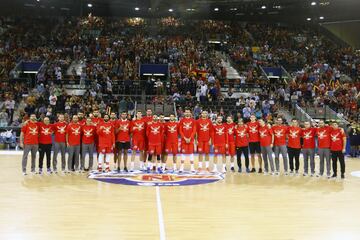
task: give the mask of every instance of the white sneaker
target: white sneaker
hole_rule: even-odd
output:
[[[213,168],[212,172],[215,173],[219,172],[218,171],[217,168]]]
[[[195,170],[193,166],[192,166],[190,170],[191,172],[195,172]]]
[[[303,173],[303,175],[305,178],[308,174],[307,173]]]
[[[284,171],[284,175],[287,176],[290,174],[286,171],[285,173]]]
[[[264,171],[264,175],[269,175],[268,172]]]
[[[25,172],[22,173],[24,177],[25,176],[28,174]]]

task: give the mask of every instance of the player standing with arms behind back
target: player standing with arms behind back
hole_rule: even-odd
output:
[[[330,146],[331,153],[333,164],[333,173],[332,178],[336,178],[337,176],[337,161],[339,160],[340,164],[341,178],[344,179],[345,177],[345,163],[344,156],[346,145],[346,136],[343,129],[339,128],[338,124],[337,122],[333,122],[332,126],[333,128],[331,133]]]
[[[173,171],[176,171],[177,167],[176,165],[177,161],[178,143],[178,123],[176,122],[176,118],[174,114],[170,114],[170,121],[165,124],[164,132],[165,138],[165,156],[164,161],[166,165],[169,153],[173,155]],[[164,162],[163,164],[163,169],[164,167]]]
[[[258,173],[262,173],[262,161],[260,144],[259,133],[259,124],[256,120],[256,117],[253,113],[250,117],[250,122],[247,123],[249,140],[249,146],[251,157],[251,163],[252,167],[251,172],[256,172],[255,167],[255,155],[256,153],[258,158],[259,168]]]
[[[236,135],[235,129],[236,125],[233,121],[232,115],[227,117],[227,122],[225,123],[227,131],[228,139],[228,146],[227,153],[230,157],[230,162],[231,166],[230,170],[233,172],[235,171],[234,164],[234,158],[236,153],[235,140],[235,133]]]

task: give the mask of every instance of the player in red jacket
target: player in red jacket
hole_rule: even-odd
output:
[[[259,124],[256,120],[256,117],[253,113],[250,117],[250,122],[247,123],[249,140],[249,148],[251,156],[251,163],[252,167],[251,172],[256,172],[255,167],[255,154],[257,154],[259,166],[259,168],[258,172],[262,174],[262,160],[260,144],[259,133]]]
[[[318,144],[318,153],[320,160],[319,176],[322,176],[324,173],[324,160],[326,161],[327,177],[329,178],[331,177],[330,173],[331,171],[330,150],[330,136],[332,129],[333,128],[325,124],[324,120],[320,120],[318,124],[319,124],[319,126],[316,131],[317,138]]]
[[[190,109],[185,109],[184,116],[184,118],[180,120],[179,125],[179,133],[181,137],[181,146],[182,156],[180,168],[180,172],[184,171],[184,164],[186,156],[187,155],[191,156],[190,157],[190,161],[191,167],[190,171],[194,172],[195,171],[194,166],[194,140],[196,132],[196,121],[191,117],[191,113]]]
[[[259,119],[259,133],[261,150],[264,163],[264,173],[266,176],[269,172],[269,166],[268,166],[270,163],[271,175],[274,175],[274,163],[272,155],[273,153],[272,149],[274,140],[274,137],[273,132],[270,125],[265,123],[264,119]]]
[[[131,123],[127,118],[127,111],[126,113],[125,111],[121,113],[121,118],[117,121],[115,135],[116,133],[116,146],[115,151],[119,152],[118,153],[118,159],[117,166],[114,168],[118,170],[116,171],[120,171],[120,168],[122,157],[124,161],[124,171],[126,172],[128,171],[127,167],[128,151],[130,148],[130,127]]]
[[[164,126],[165,146],[165,156],[164,160],[165,164],[167,162],[168,154],[172,154],[173,156],[173,171],[176,171],[177,167],[176,163],[177,163],[178,142],[178,134],[179,136],[178,127],[178,123],[176,122],[176,118],[174,114],[170,114],[170,121],[165,124]]]
[[[302,131],[303,144],[302,149],[303,156],[304,162],[304,171],[303,176],[307,176],[308,172],[308,160],[310,157],[310,172],[311,170],[310,176],[313,177],[315,173],[315,141],[316,129],[312,127],[311,128],[311,124],[308,120],[304,122],[304,127],[305,127]]]
[[[241,159],[241,155],[243,154],[245,158],[245,162],[246,172],[249,173],[251,172],[249,166],[249,153],[248,144],[249,146],[248,139],[248,129],[247,125],[243,123],[243,119],[239,119],[238,121],[238,125],[236,127],[236,148],[237,158],[238,172],[242,173]]]
[[[98,145],[99,154],[98,165],[98,171],[102,173],[103,162],[105,158],[106,169],[104,170],[107,172],[111,171],[110,170],[110,155],[113,151],[115,146],[115,133],[113,125],[109,120],[109,115],[105,114],[107,115],[104,115],[104,121],[100,123],[97,125]]]
[[[65,155],[66,151],[66,143],[65,145],[66,139],[66,133],[67,123],[65,120],[64,114],[60,114],[59,113],[58,118],[59,121],[53,124],[53,129],[55,137],[54,138],[54,143],[53,164],[53,169],[56,174],[57,172],[57,156],[60,150],[61,156],[61,168],[63,172],[65,171],[66,163]]]
[[[216,123],[213,125],[212,140],[214,148],[214,165],[212,173],[213,172],[218,172],[217,167],[218,160],[218,156],[221,155],[222,159],[222,172],[225,173],[226,171],[226,151],[228,148],[228,136],[226,126],[223,122],[223,117],[221,116],[217,116]]]
[[[78,117],[77,115],[73,115],[72,120],[72,122],[68,124],[66,132],[66,143],[68,150],[68,169],[67,174],[71,171],[80,170],[78,169],[79,165],[80,150],[81,138],[81,126],[78,122]],[[71,167],[74,166],[74,169]]]
[[[205,166],[207,171],[209,171],[209,157],[211,141],[212,127],[212,123],[210,119],[208,117],[208,112],[204,110],[204,111],[201,112],[201,117],[196,121],[197,139],[197,150],[199,155],[198,170],[199,171],[201,171],[203,162],[205,155]]]
[[[36,153],[38,150],[38,142],[39,128],[37,122],[36,115],[31,113],[29,122],[26,124],[21,128],[20,141],[20,147],[24,149],[23,155],[22,158],[22,169],[23,175],[27,175],[26,170],[28,154],[31,152],[31,172],[35,174],[35,169]]]
[[[136,115],[136,119],[131,122],[130,128],[132,144],[131,169],[132,170],[135,160],[136,152],[139,151],[140,169],[144,169],[145,165],[146,155],[145,156],[146,132],[146,123],[144,119],[142,117],[142,113],[141,111],[137,111]]]
[[[93,164],[94,144],[95,143],[96,127],[92,124],[90,116],[88,117],[85,124],[82,128],[82,140],[81,157],[80,170],[83,171],[85,170],[85,159],[87,153],[89,156],[89,166],[88,170],[92,172]]]
[[[234,158],[236,153],[235,138],[236,133],[235,131],[236,125],[233,121],[233,120],[232,116],[228,116],[226,120],[228,121],[225,123],[227,131],[228,139],[228,144],[227,155],[231,156],[230,157],[230,162],[231,166],[230,170],[233,172],[235,171],[234,164]]]
[[[290,174],[294,174],[294,157],[295,159],[295,171],[296,175],[298,175],[299,165],[300,165],[299,158],[301,150],[301,143],[300,139],[302,135],[302,130],[299,126],[299,121],[295,118],[291,120],[291,125],[292,126],[288,127],[287,135],[288,139],[288,151],[290,170]]]
[[[159,119],[157,115],[153,115],[153,121],[147,127],[146,133],[148,141],[148,148],[149,156],[151,156],[151,159],[154,154],[157,156],[157,161],[158,171],[161,172],[165,169],[161,169],[160,163],[162,151],[161,146],[162,148],[163,131],[163,127],[162,123],[159,122]],[[147,167],[148,172],[152,170],[154,165],[153,166],[152,160],[148,160],[148,165],[148,169]]]
[[[337,161],[339,160],[340,164],[341,178],[344,179],[345,177],[345,164],[344,155],[346,148],[346,136],[343,129],[339,128],[338,124],[337,122],[333,122],[332,126],[333,128],[330,137],[331,137],[330,142],[330,147],[333,164],[333,173],[332,178],[336,178],[337,176]]]
[[[46,159],[47,171],[50,175],[52,173],[51,168],[51,157],[52,141],[53,127],[50,123],[50,119],[48,117],[44,117],[43,122],[38,122],[39,130],[39,174],[42,174],[43,163],[44,155],[46,155]]]

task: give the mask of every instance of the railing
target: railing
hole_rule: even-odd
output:
[[[296,103],[295,108],[295,114],[294,114],[296,118],[300,121],[305,121],[314,122],[314,119],[306,112],[299,106]]]

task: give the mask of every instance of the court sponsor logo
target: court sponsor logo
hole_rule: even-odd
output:
[[[109,183],[126,185],[141,186],[183,186],[205,184],[216,182],[220,180],[224,179],[224,174],[218,173],[210,173],[206,172],[194,173],[189,172],[177,173],[166,172],[161,174],[155,173],[148,173],[141,171],[136,171],[127,173],[123,172],[117,173],[119,172],[99,173],[93,170],[88,176],[87,178]]]

